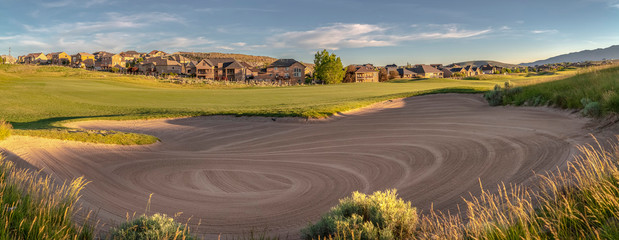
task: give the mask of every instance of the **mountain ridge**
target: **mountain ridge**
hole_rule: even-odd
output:
[[[530,66],[558,63],[567,62],[599,61],[606,59],[619,59],[619,45],[613,45],[606,48],[599,48],[591,50],[584,50],[555,56],[547,59],[526,63],[522,63],[519,65]]]

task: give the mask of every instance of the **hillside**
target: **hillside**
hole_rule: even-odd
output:
[[[490,64],[490,65],[502,67],[507,68],[512,68],[519,67],[518,65],[505,63],[495,61],[485,60],[478,60],[476,61],[470,61],[454,63],[455,64],[462,66],[472,65],[475,66],[479,67],[480,66]]]
[[[198,61],[205,58],[233,58],[239,61],[246,62],[253,66],[264,66],[274,62],[278,59],[266,56],[257,56],[241,54],[208,52],[210,53],[192,52],[179,52],[177,53],[192,60]]]
[[[614,45],[607,48],[601,49],[601,48],[593,50],[585,50],[557,56],[546,59],[528,63],[523,63],[520,65],[531,66],[556,63],[569,62],[597,61],[608,59],[619,59],[619,45]]]

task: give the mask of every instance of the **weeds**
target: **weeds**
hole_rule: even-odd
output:
[[[12,126],[10,123],[3,121],[5,120],[0,120],[0,141],[8,138],[9,137],[10,137],[12,130]]]

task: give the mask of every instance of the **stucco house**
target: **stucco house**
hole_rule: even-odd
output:
[[[48,63],[48,59],[46,55],[42,53],[31,53],[29,54],[24,56],[20,56],[20,63],[29,64],[46,64]]]
[[[69,55],[65,52],[55,52],[49,54],[49,59],[52,65],[67,65],[71,64],[71,56]]]
[[[373,68],[368,67],[364,66],[357,66],[357,68],[355,72],[354,73],[354,82],[379,82],[379,80],[378,71],[377,71]]]
[[[414,66],[411,70],[411,71],[416,72],[419,77],[426,78],[443,78],[443,72],[429,65],[423,64],[422,64]]]
[[[95,59],[93,54],[81,52],[81,53],[76,54],[71,56],[71,63],[73,67],[80,68],[94,68],[95,66]]]
[[[231,81],[244,81],[246,78],[246,68],[236,60],[231,58],[211,58],[201,60],[196,66],[197,76],[198,78],[218,80]]]
[[[280,59],[267,66],[266,74],[274,81],[281,81],[282,83],[295,84],[299,84],[305,82],[305,70],[306,66],[300,62],[293,59]]]

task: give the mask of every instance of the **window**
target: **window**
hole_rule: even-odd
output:
[[[286,67],[286,71],[289,71],[289,67]]]
[[[277,71],[279,69],[276,67],[274,67],[274,71]]]

